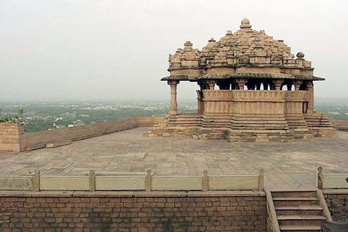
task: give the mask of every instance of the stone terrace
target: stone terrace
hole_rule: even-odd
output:
[[[76,142],[70,145],[54,148],[49,148],[23,153],[0,153],[0,175],[28,174],[38,168],[43,175],[78,175],[86,173],[92,169],[101,172],[144,172],[150,167],[155,174],[166,175],[201,175],[206,168],[211,175],[236,174],[257,174],[260,168],[264,168],[266,177],[266,188],[276,189],[281,188],[315,188],[315,174],[317,166],[322,166],[326,172],[345,172],[348,168],[347,158],[348,154],[348,132],[339,132],[339,138],[317,138],[287,143],[229,143],[224,140],[195,140],[191,138],[181,138],[145,137],[141,135],[150,128],[138,128],[130,130]]]

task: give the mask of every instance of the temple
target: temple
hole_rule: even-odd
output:
[[[171,97],[169,115],[165,122],[156,126],[145,135],[152,136],[185,136],[192,135],[198,138],[218,139],[224,138],[230,141],[290,141],[296,139],[326,136],[332,137],[337,135],[326,115],[314,113],[314,81],[321,81],[325,79],[313,75],[313,68],[310,61],[306,60],[303,52],[298,52],[296,58],[291,52],[291,48],[281,40],[276,40],[262,31],[253,30],[249,20],[243,18],[239,30],[234,33],[230,30],[218,41],[210,39],[205,47],[201,50],[193,48],[193,44],[189,40],[184,44],[184,48],[178,48],[174,55],[169,55],[169,68],[170,76],[160,79],[167,82],[170,87]],[[177,85],[183,82],[196,82],[200,88],[197,92],[197,114],[179,114],[177,108]]]

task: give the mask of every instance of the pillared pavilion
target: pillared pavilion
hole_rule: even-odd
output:
[[[295,57],[291,52],[291,48],[281,40],[275,40],[264,31],[253,30],[249,20],[245,18],[241,22],[240,29],[233,33],[229,30],[219,41],[210,39],[205,47],[200,50],[193,47],[192,43],[188,41],[172,55],[169,55],[169,68],[170,76],[160,79],[167,82],[170,87],[171,96],[169,116],[164,123],[156,126],[146,134],[150,136],[185,136],[192,135],[198,138],[223,138],[233,141],[289,141],[299,138],[307,139],[312,137],[329,136],[335,136],[336,133],[326,115],[314,113],[314,81],[321,81],[325,79],[313,75],[313,68],[310,61],[306,60],[303,52],[298,52]],[[200,88],[197,92],[197,105],[198,109],[196,114],[178,114],[177,105],[177,85],[183,82],[196,82]]]

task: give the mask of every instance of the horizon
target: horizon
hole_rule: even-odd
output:
[[[344,11],[348,6],[347,1],[317,1],[313,0],[304,2],[299,0],[288,2],[283,1],[283,8],[278,8],[276,4],[265,4],[255,0],[246,2],[240,2],[237,9],[231,1],[223,0],[209,7],[192,1],[163,1],[153,0],[146,2],[139,2],[132,0],[125,2],[101,1],[69,1],[59,0],[45,1],[41,0],[33,2],[2,0],[0,6],[0,99],[7,101],[69,101],[73,100],[90,101],[103,101],[107,99],[169,99],[170,91],[166,83],[161,83],[160,78],[168,75],[168,53],[173,54],[177,48],[182,47],[185,41],[190,40],[195,48],[202,48],[211,37],[218,39],[225,35],[227,30],[234,32],[239,29],[240,21],[245,17],[249,18],[253,29],[265,31],[276,39],[281,39],[292,48],[293,55],[300,51],[305,52],[305,58],[311,61],[315,70],[315,75],[325,77],[326,82],[316,82],[315,87],[316,96],[322,98],[347,98],[345,87],[348,83],[345,66],[348,61],[348,47],[344,45],[348,38],[348,33],[345,29],[348,25],[348,16]],[[180,83],[178,87],[178,99],[196,99],[195,90],[199,87],[192,83]],[[292,12],[298,12],[294,18]],[[268,0],[269,3],[276,1]]]
[[[8,101],[0,99],[0,104],[5,103],[109,103],[130,102],[162,102],[160,103],[168,102],[168,107],[170,102],[169,96],[167,99],[163,98],[162,99],[148,98],[143,99],[145,98],[139,99],[141,98],[133,99],[66,99],[58,100],[60,99],[54,100],[26,100]],[[346,99],[348,104],[348,97],[315,97],[315,101],[346,101]],[[189,102],[196,103],[197,101],[196,99],[188,98],[178,98],[178,103],[183,102]]]

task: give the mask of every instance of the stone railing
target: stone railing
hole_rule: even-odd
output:
[[[317,170],[317,181],[316,185],[318,189],[347,189],[348,191],[348,173],[332,174],[334,173],[324,173],[322,168],[320,166]]]
[[[145,173],[129,173],[125,174],[115,173],[97,173],[92,169],[89,174],[77,176],[55,176],[41,175],[37,169],[34,174],[23,176],[14,176],[0,177],[0,191],[32,191],[36,192],[43,191],[143,191],[147,192],[158,191],[200,191],[204,192],[213,191],[264,191],[264,173],[262,169],[258,175],[208,175],[208,171],[204,171],[202,176],[167,176],[153,175],[150,169]]]
[[[322,192],[324,198],[328,207],[327,211],[328,211],[331,216],[333,221],[347,221],[348,219],[348,177],[348,173],[343,174],[343,173],[338,174],[330,173],[323,172],[323,170],[320,166],[317,170],[317,181],[316,185],[319,190],[318,191]]]

